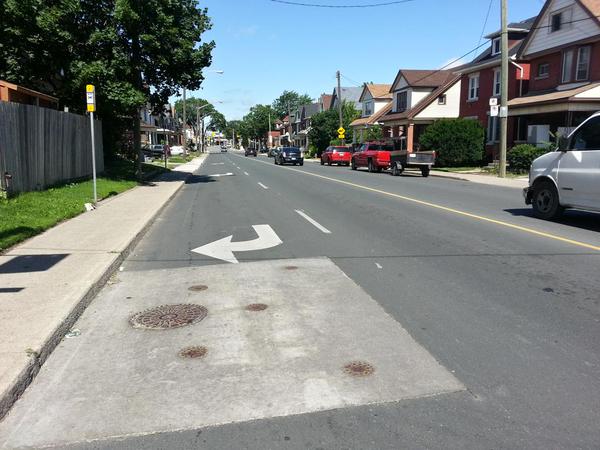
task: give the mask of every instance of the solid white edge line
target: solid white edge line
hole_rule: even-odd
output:
[[[259,185],[264,189],[269,189],[268,187],[260,182],[258,182],[258,186]]]
[[[326,228],[313,219],[301,210],[295,210],[295,213],[296,212],[314,226],[321,231],[326,234],[331,234],[331,231]]]

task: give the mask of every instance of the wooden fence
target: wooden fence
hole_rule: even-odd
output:
[[[0,102],[0,185],[3,190],[13,193],[44,189],[58,183],[92,175],[92,160],[90,126],[89,117],[24,104]],[[103,172],[104,166],[101,121],[95,121],[96,160],[97,172]]]

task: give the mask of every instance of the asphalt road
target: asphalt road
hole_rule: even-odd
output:
[[[409,176],[395,177],[306,162],[302,167],[279,167],[266,157],[250,158],[231,152],[211,154],[204,165],[167,207],[124,265],[127,273],[229,264],[190,250],[232,235],[235,242],[256,239],[252,225],[268,224],[283,243],[268,249],[236,253],[239,263],[327,257],[370,296],[466,388],[460,392],[216,426],[73,444],[70,448],[336,448],[597,448],[600,441],[600,241],[600,216],[571,211],[560,222],[543,222],[532,217],[518,190],[432,177]],[[317,285],[323,281],[317,275],[312,281]]]

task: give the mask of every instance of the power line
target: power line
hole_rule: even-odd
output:
[[[377,3],[356,5],[329,5],[325,4],[305,3],[298,2],[285,0],[269,0],[269,1],[282,4],[288,5],[308,7],[325,8],[366,8],[387,6],[406,3],[416,1],[414,0],[400,0]]]
[[[481,41],[485,32],[485,29],[487,25],[489,18],[492,6],[494,0],[490,0],[486,16],[484,23],[479,40],[478,41],[478,45],[482,44],[481,43]]]
[[[348,81],[352,83],[357,87],[362,87],[363,85],[363,83],[356,82],[356,81],[351,79],[343,74],[341,74],[341,77]]]

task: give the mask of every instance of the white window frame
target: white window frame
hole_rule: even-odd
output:
[[[475,74],[473,74],[469,76],[468,94],[468,100],[471,101],[475,101],[479,99],[479,95],[480,77],[479,73]]]
[[[537,69],[537,74],[536,78],[540,79],[544,79],[549,77],[550,73],[550,64],[548,63],[539,63]],[[547,71],[545,73],[541,74],[540,73],[540,69],[542,66],[546,66],[547,67]]]
[[[440,94],[442,95],[438,96],[438,105],[446,105],[447,103],[447,98],[446,94]]]
[[[371,116],[374,112],[374,110],[373,105],[374,107],[373,101],[368,101],[364,103],[363,117],[367,117]]]
[[[488,116],[488,124],[486,136],[487,142],[489,144],[493,144],[499,142],[499,134],[500,136],[499,127],[499,116]]]
[[[491,56],[493,56],[497,55],[501,53],[501,38],[499,37],[497,37],[492,39],[492,45],[491,52]]]
[[[501,94],[501,70],[502,69],[498,68],[494,70],[494,74],[492,92],[492,96],[500,96]]]
[[[408,108],[408,92],[406,91],[401,91],[396,93],[396,112],[402,112],[407,110]],[[404,109],[401,109],[400,101],[400,97],[404,94],[405,96],[405,100],[406,100]]]
[[[573,62],[575,54],[574,49],[570,49],[563,52],[562,59],[561,83],[570,83],[573,79]]]
[[[569,5],[568,7],[558,10],[554,11],[549,14],[548,29],[548,33],[556,33],[561,31],[572,27],[572,9]],[[560,26],[557,30],[553,30],[552,27],[553,17],[558,15],[562,16],[561,17],[561,21]]]
[[[590,72],[591,50],[591,46],[583,46],[578,48],[577,53],[577,63],[575,67],[575,81],[585,81],[589,79]],[[587,50],[587,61],[585,61],[585,77],[580,77],[579,75],[581,62],[582,50]]]

